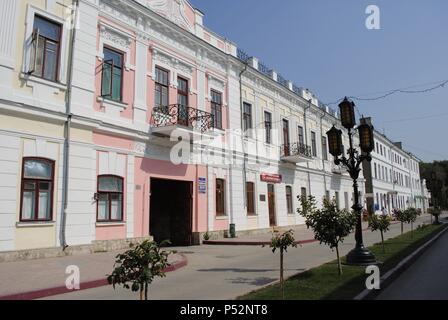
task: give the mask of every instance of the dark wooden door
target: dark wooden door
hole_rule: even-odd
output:
[[[269,218],[270,226],[276,226],[276,222],[275,203],[275,194],[274,185],[272,184],[268,184],[268,200]]]

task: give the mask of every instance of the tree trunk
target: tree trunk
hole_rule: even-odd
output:
[[[143,300],[143,286],[140,286],[140,300]]]
[[[413,239],[413,222],[411,222],[411,239]]]
[[[281,247],[280,252],[280,284],[281,290],[282,300],[284,300],[284,287],[283,270],[283,250]]]
[[[383,253],[385,253],[385,249],[384,238],[383,232],[384,231],[380,230],[382,243]]]
[[[339,252],[338,245],[336,246],[336,250],[338,265],[338,272],[341,277],[342,274],[342,266],[341,264]]]
[[[148,300],[148,283],[145,283],[145,300]]]
[[[401,235],[403,235],[403,222],[401,222]]]

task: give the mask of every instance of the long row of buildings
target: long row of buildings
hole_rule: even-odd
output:
[[[207,29],[203,24],[203,14],[184,0],[1,0],[0,9],[0,251],[80,245],[153,236],[156,240],[169,239],[178,246],[200,243],[202,233],[220,234],[235,226],[236,233],[304,223],[297,211],[297,195],[314,195],[321,204],[323,197],[334,197],[342,209],[353,205],[352,182],[342,167],[335,166],[328,152],[326,133],[333,125],[340,127],[338,112],[324,105],[308,90],[298,87],[253,57],[246,55],[233,43]],[[360,179],[362,204],[373,211],[414,206],[425,210],[428,196],[419,172],[419,160],[377,131],[373,162],[364,164],[364,174]]]

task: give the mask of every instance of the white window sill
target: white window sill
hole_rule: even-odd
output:
[[[20,77],[21,79],[26,81],[27,86],[33,87],[34,83],[42,84],[59,90],[64,91],[67,89],[66,85],[62,83],[50,81],[42,78],[27,74],[23,73],[20,73]]]
[[[116,108],[120,111],[122,111],[127,108],[128,104],[111,100],[103,98],[99,96],[97,98],[98,103],[99,102],[100,102],[102,107],[109,108]]]
[[[55,226],[55,222],[53,221],[43,221],[41,222],[37,221],[33,221],[31,222],[16,222],[16,227],[19,228],[25,228],[44,227],[51,227]]]
[[[125,226],[126,224],[126,222],[96,222],[96,227],[104,227],[121,226]]]
[[[226,215],[224,216],[216,216],[215,219],[218,220],[227,220],[230,218]]]

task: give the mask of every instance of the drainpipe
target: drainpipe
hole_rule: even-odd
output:
[[[308,106],[304,108],[304,125],[305,137],[304,135],[305,141],[305,145],[308,145],[308,141],[307,136],[308,136],[307,131],[307,124],[306,111],[311,108],[312,99],[309,99],[308,102]],[[307,169],[308,167],[307,173],[308,181],[309,195],[311,195],[311,184],[309,166],[309,162],[307,162]]]
[[[233,198],[232,199],[233,189],[233,165],[231,162],[229,169],[229,179],[230,189],[231,189],[229,193],[230,197],[230,226],[229,231],[231,237],[235,237],[234,213]],[[245,198],[246,190],[246,154],[244,144],[244,138],[242,133],[241,135],[241,139],[243,155],[243,175],[242,173],[243,179],[243,204],[246,208],[246,196]],[[239,72],[240,100],[240,124],[241,130],[243,127],[243,112],[242,81],[242,77],[243,73],[247,71],[247,67],[248,65],[247,60],[244,64],[244,69]],[[232,162],[234,157],[236,153],[232,157]]]
[[[66,104],[66,116],[67,118],[65,123],[64,138],[64,147],[63,182],[63,210],[61,216],[61,223],[60,240],[63,251],[68,247],[66,240],[66,222],[68,206],[68,195],[69,173],[70,138],[71,124],[72,116],[71,112],[72,90],[73,71],[74,51],[76,32],[76,24],[78,20],[78,8],[79,0],[73,0],[72,3],[73,8],[71,13],[74,18],[72,22],[70,36],[69,59],[67,79]]]

